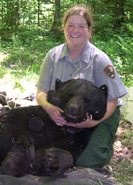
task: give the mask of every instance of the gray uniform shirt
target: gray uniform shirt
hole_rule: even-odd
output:
[[[85,79],[92,82],[97,86],[99,87],[105,84],[108,88],[108,100],[111,100],[115,98],[119,98],[127,94],[127,91],[125,87],[108,56],[102,51],[88,41],[85,45],[80,55],[76,60],[77,61],[71,61],[68,56],[68,51],[67,44],[65,43],[54,48],[49,51],[46,56],[42,65],[40,77],[37,86],[37,88],[46,92],[51,89],[55,90],[55,79],[59,79],[63,82],[73,78],[77,79],[80,78]]]

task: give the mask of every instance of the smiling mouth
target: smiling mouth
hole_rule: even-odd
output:
[[[71,35],[71,38],[79,38],[79,36],[75,36]]]

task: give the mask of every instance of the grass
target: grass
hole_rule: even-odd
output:
[[[133,125],[125,120],[124,119],[121,123],[117,133],[117,137],[116,144],[114,147],[114,155],[111,161],[110,165],[111,165],[113,169],[113,173],[112,174],[115,178],[118,184],[123,185],[132,185],[133,183],[133,146]]]
[[[131,185],[133,184],[133,180],[132,176],[133,172],[133,164],[131,164],[131,162],[127,160],[124,160],[123,158],[123,160],[116,163],[115,164],[116,167],[115,168],[113,172],[113,176],[114,176],[118,184],[125,185]]]

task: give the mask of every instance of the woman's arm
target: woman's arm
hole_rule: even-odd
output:
[[[61,117],[61,113],[64,111],[62,109],[52,104],[47,101],[47,93],[43,91],[39,90],[37,90],[36,97],[37,103],[48,113],[51,118],[57,125],[62,126],[64,126],[62,125],[66,123],[66,122],[62,116]]]
[[[107,110],[103,118],[99,120],[94,120],[89,118],[86,120],[80,123],[75,123],[77,124],[73,123],[67,123],[67,125],[72,126],[78,128],[89,128],[93,127],[97,125],[101,122],[105,120],[111,116],[115,110],[117,106],[118,100],[118,98],[116,98],[108,102],[107,103]]]

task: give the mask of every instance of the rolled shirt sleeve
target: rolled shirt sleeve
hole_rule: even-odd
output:
[[[49,51],[45,57],[41,67],[39,79],[37,84],[37,88],[40,90],[42,90],[46,92],[50,89],[50,85],[52,80],[53,66],[51,51]]]
[[[98,87],[104,84],[107,85],[108,89],[108,100],[111,100],[115,98],[119,98],[127,94],[127,90],[125,86],[115,68],[112,63],[112,62],[108,56],[103,52],[101,50],[97,50],[95,57],[93,63],[94,61],[94,70],[95,80],[96,84]]]

